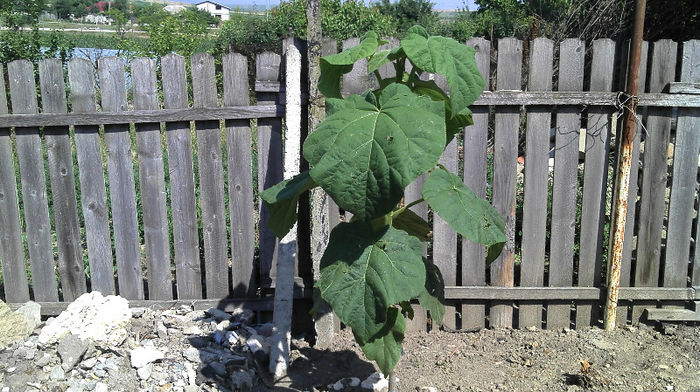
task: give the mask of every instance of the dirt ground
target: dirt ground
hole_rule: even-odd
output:
[[[433,387],[438,391],[678,391],[692,392],[700,391],[700,328],[681,325],[668,325],[655,328],[643,325],[637,327],[626,327],[609,333],[597,328],[555,331],[539,330],[484,330],[474,333],[452,333],[440,331],[407,334],[404,344],[404,354],[396,370],[399,391],[419,391],[423,388]],[[349,331],[340,331],[331,350],[321,351],[302,347],[293,356],[291,390],[329,390],[328,385],[344,377],[356,377],[364,379],[375,370],[373,365],[364,360]]]

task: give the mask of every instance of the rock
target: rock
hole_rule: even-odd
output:
[[[242,369],[237,369],[232,372],[230,377],[230,381],[232,389],[237,391],[246,392],[252,391],[253,385],[253,377],[249,372]]]
[[[15,342],[29,335],[27,323],[27,319],[24,314],[12,312],[5,302],[0,301],[0,350]]]
[[[208,366],[213,373],[220,376],[225,376],[227,372],[225,365],[223,363],[214,361],[208,364]]]
[[[91,369],[96,365],[98,360],[96,357],[92,357],[83,361],[80,365],[80,367],[87,370]]]
[[[150,363],[164,358],[164,354],[159,350],[155,348],[151,347],[138,347],[130,351],[131,366],[137,369],[139,369],[145,366]]]
[[[27,333],[31,334],[34,330],[41,322],[41,305],[33,301],[30,301],[23,304],[16,312],[25,315],[25,321],[27,324]]]
[[[150,378],[153,371],[153,367],[151,363],[149,363],[144,366],[137,369],[137,374],[139,378],[139,379],[144,381]]]
[[[202,329],[199,326],[195,325],[191,325],[186,327],[185,327],[182,332],[186,335],[202,335],[203,333]]]
[[[131,311],[128,306],[128,301],[122,297],[109,295],[105,297],[98,291],[94,291],[82,295],[73,302],[51,323],[46,325],[39,335],[39,345],[46,346],[58,342],[60,338],[70,333],[80,338],[94,342],[96,346],[106,349],[121,345],[128,335],[127,328],[132,315]]]
[[[252,310],[248,309],[237,308],[233,311],[231,320],[235,323],[244,323],[249,324],[252,320],[256,314]]]
[[[351,387],[356,387],[360,386],[361,382],[362,381],[358,378],[356,377],[352,377],[348,379],[350,380],[349,381],[348,385]]]
[[[366,390],[377,392],[386,392],[388,389],[388,379],[384,378],[382,374],[375,372],[366,379],[361,383],[361,387]]]
[[[69,333],[60,340],[57,349],[58,354],[62,361],[62,367],[64,371],[68,372],[80,361],[87,349],[89,342]]]
[[[132,317],[137,318],[141,318],[146,312],[146,308],[142,307],[131,308],[132,313]]]
[[[206,313],[211,316],[215,318],[217,322],[225,321],[229,321],[231,318],[231,314],[228,313],[216,308],[211,308],[206,311]]]
[[[264,337],[269,337],[273,335],[274,331],[274,325],[271,323],[266,323],[256,328],[257,333]]]
[[[196,370],[195,372],[194,367],[191,363],[187,362],[184,365],[185,371],[187,376],[187,380],[189,385],[195,385],[196,381]]]
[[[183,357],[187,360],[191,362],[197,363],[201,362],[201,360],[198,349],[194,347],[190,347],[186,349],[185,349],[183,353]]]
[[[437,392],[437,389],[434,387],[421,387],[420,392]]]
[[[340,380],[333,384],[332,385],[332,389],[336,391],[340,391],[344,389],[345,386],[342,380]]]
[[[109,390],[109,388],[107,384],[102,382],[97,382],[93,391],[96,392],[108,392]]]
[[[46,366],[51,362],[52,356],[47,353],[43,353],[43,355],[35,361],[36,366],[38,367],[42,367]]]
[[[63,366],[57,365],[52,368],[50,376],[51,379],[56,381],[60,381],[65,379],[65,372],[62,367]]]
[[[238,334],[234,331],[227,331],[225,335],[225,339],[228,343],[230,346],[234,346],[238,343],[239,339],[239,338]]]

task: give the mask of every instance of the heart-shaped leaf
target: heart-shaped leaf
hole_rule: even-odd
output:
[[[431,317],[438,325],[442,325],[445,312],[444,283],[441,273],[437,266],[429,262],[425,261],[426,274],[425,289],[419,294],[418,299],[421,306],[430,312]]]
[[[328,98],[341,98],[340,86],[340,82],[342,75],[351,71],[355,62],[361,59],[372,55],[380,44],[376,33],[372,31],[368,31],[364,36],[359,45],[348,49],[340,53],[323,57],[320,60],[320,65],[321,75],[318,86],[320,92]]]
[[[387,321],[384,328],[378,337],[368,342],[363,342],[355,333],[355,337],[366,357],[370,360],[376,361],[379,368],[385,376],[388,376],[400,359],[402,351],[402,345],[406,324],[404,316],[399,312],[398,308],[390,307],[387,313]]]
[[[309,171],[305,171],[290,179],[285,180],[261,192],[260,195],[270,211],[270,218],[268,221],[268,227],[277,237],[282,238],[287,234],[297,220],[297,205],[299,197],[302,193],[317,186],[310,176]]]
[[[399,214],[392,216],[392,226],[400,230],[402,230],[415,237],[416,237],[422,241],[430,241],[430,231],[431,233],[430,225],[422,218],[409,209],[406,209]]]
[[[455,175],[440,167],[432,172],[423,185],[422,193],[423,197],[433,210],[455,230],[469,240],[489,246],[496,244],[504,243],[506,239],[504,232],[504,221],[500,214],[494,209],[488,201],[480,198]]]
[[[376,107],[365,97],[354,95],[346,98],[343,107],[333,112],[304,142],[304,157],[313,166],[310,175],[336,202],[341,208],[354,214],[358,220],[366,220],[383,215],[392,210],[401,198],[405,187],[436,164],[445,145],[444,103],[433,101],[429,98],[416,96],[406,85],[392,84],[385,88]]]
[[[387,323],[387,308],[402,301],[407,301],[417,296],[423,287],[426,278],[422,258],[423,245],[419,240],[401,231],[388,226],[377,232],[373,231],[369,222],[340,223],[331,233],[329,244],[320,263],[321,276],[316,285],[320,290],[322,298],[328,302],[341,320],[351,328],[360,341],[367,342],[372,341]]]
[[[475,59],[475,50],[450,38],[438,36],[428,36],[426,32],[422,27],[417,26],[409,30],[407,35],[401,42],[401,46],[409,59],[415,66],[427,72],[440,74],[446,76],[450,91],[451,110],[454,115],[460,113],[477,99],[483,90],[485,83],[477,67]]]

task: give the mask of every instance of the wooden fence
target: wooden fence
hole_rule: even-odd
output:
[[[3,268],[5,300],[14,306],[31,298],[43,303],[46,314],[55,313],[87,289],[121,294],[136,304],[171,305],[183,300],[201,307],[245,305],[257,310],[271,310],[270,292],[278,242],[265,226],[267,212],[261,207],[256,192],[277,182],[283,177],[285,93],[282,56],[264,52],[256,57],[255,105],[251,105],[246,58],[235,53],[222,57],[223,91],[218,91],[214,57],[198,53],[190,59],[191,82],[189,91],[184,58],[173,54],[161,58],[159,71],[151,59],[136,59],[128,67],[132,88],[126,89],[124,63],[118,58],[102,58],[97,69],[98,90],[90,62],[75,59],[65,66],[52,59],[39,63],[40,115],[38,108],[34,68],[23,59],[6,65],[12,115],[7,110],[4,77],[0,78],[0,258]],[[473,106],[474,123],[450,144],[440,162],[461,176],[478,195],[487,197],[504,217],[509,240],[502,255],[487,269],[483,247],[462,239],[446,223],[419,204],[413,210],[433,223],[433,239],[425,253],[442,270],[449,304],[445,318],[447,328],[519,327],[576,328],[597,324],[602,315],[615,158],[616,124],[613,116],[629,99],[622,94],[627,46],[604,38],[587,45],[578,39],[564,40],[558,48],[546,38],[527,43],[508,37],[493,43],[477,38],[467,43],[476,49],[477,62],[490,87]],[[663,40],[644,46],[638,129],[635,141],[628,223],[623,264],[619,322],[637,322],[642,317],[670,317],[699,300],[700,266],[698,259],[698,156],[700,152],[700,40],[681,43]],[[297,296],[309,298],[312,272],[309,245],[308,201],[302,201],[297,249]],[[343,93],[360,93],[375,82],[357,65],[343,80]],[[430,326],[429,316],[416,305],[416,316],[409,327],[416,331]],[[350,217],[334,207],[329,215],[330,226]],[[405,192],[408,201],[419,197],[421,178]],[[336,41],[324,41],[325,55],[337,51]],[[342,48],[356,45],[357,38],[342,42]],[[27,280],[27,259],[31,269],[31,285]]]

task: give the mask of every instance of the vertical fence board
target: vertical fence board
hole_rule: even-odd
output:
[[[58,296],[52,247],[45,174],[43,162],[42,144],[38,128],[16,128],[16,143],[20,172],[23,208],[32,275],[32,286],[35,300],[51,302],[58,301]],[[8,64],[9,85],[11,96],[13,114],[37,114],[36,90],[33,65],[28,60],[17,60]]]
[[[58,255],[59,274],[61,279],[61,290],[64,301],[72,301],[86,291],[86,284],[78,219],[75,182],[69,129],[66,125],[62,127],[44,127],[49,167],[50,179]],[[45,59],[39,64],[42,105],[44,113],[67,113],[65,89],[62,65],[59,59]]]
[[[148,298],[162,300],[172,299],[172,278],[170,270],[170,254],[168,221],[166,205],[166,196],[160,123],[136,124],[136,136],[138,156],[139,177],[143,215],[143,228],[147,266],[148,290]],[[133,90],[133,102],[135,110],[157,110],[159,106],[154,60],[144,58],[134,59],[131,65],[131,71]]]
[[[671,123],[671,108],[648,108],[647,131],[645,132],[643,173],[639,217],[639,224],[637,254],[637,260],[635,272],[635,287],[656,287],[659,283],[660,257],[666,197],[665,192],[667,184],[667,162]],[[661,92],[669,82],[674,81],[677,49],[677,44],[670,40],[661,40],[654,43],[652,50],[652,65],[649,82],[649,92]],[[633,313],[633,320],[637,321],[641,315],[645,306],[654,306],[654,302],[636,301]]]
[[[118,287],[120,295],[128,299],[143,299],[144,295],[140,262],[139,238],[131,144],[129,125],[105,125],[105,140],[114,237],[114,242],[117,264]],[[98,67],[103,112],[118,112],[127,110],[125,77],[123,59],[116,57],[107,57],[99,60]]]
[[[520,111],[519,107],[496,108],[495,127],[493,192],[493,204],[497,211],[504,217],[507,242],[501,254],[491,265],[491,285],[496,286],[513,287],[514,281],[515,197],[518,142]],[[503,38],[498,41],[497,86],[498,90],[521,90],[522,41],[512,38]],[[490,326],[495,327],[512,327],[513,304],[493,301],[490,311]]]
[[[81,200],[85,229],[90,271],[90,282],[91,290],[100,292],[106,295],[113,294],[115,289],[109,219],[101,150],[101,143],[98,126],[75,126],[74,135],[78,165],[81,194]],[[92,113],[96,112],[95,99],[95,86],[93,65],[87,60],[83,59],[73,59],[69,64],[69,76],[71,92],[71,104],[73,113]]]
[[[174,256],[176,268],[177,293],[178,299],[193,299],[202,298],[201,272],[195,192],[193,161],[193,152],[190,126],[190,122],[165,123],[168,152],[168,161],[171,192],[171,206],[173,225]],[[174,54],[168,54],[162,58],[161,65],[163,96],[163,104],[166,109],[188,108],[188,101],[185,64],[185,59],[181,56]]]
[[[607,178],[609,147],[610,108],[602,107],[589,107],[588,112],[585,148],[584,179],[581,207],[580,250],[578,268],[578,286],[583,287],[591,286],[596,287],[600,286],[600,278],[602,259],[603,231],[607,185]],[[598,39],[593,42],[593,53],[589,91],[611,91],[613,82],[615,47],[615,43],[609,39]],[[598,305],[578,302],[576,310],[576,327],[581,328],[597,324],[599,314]]]
[[[372,86],[370,75],[367,72],[367,59],[361,59],[354,64],[352,70],[342,76],[342,89],[343,97],[352,94],[360,94]],[[348,38],[342,42],[342,50],[346,50],[360,44],[360,38]]]
[[[331,231],[339,222],[339,208],[335,202],[332,198],[328,197],[328,207],[329,227]],[[337,41],[329,38],[324,38],[323,43],[322,41],[321,55],[325,56],[337,53]]]
[[[622,257],[620,275],[620,287],[629,287],[631,282],[632,258],[634,244],[636,208],[638,193],[638,182],[640,146],[642,130],[637,128],[634,137],[631,158],[629,187],[627,205],[626,227]],[[640,61],[639,76],[638,80],[640,91],[643,91],[646,81],[647,55],[648,53],[648,42],[643,41]],[[627,74],[626,76],[629,51],[629,41],[624,45],[624,61],[622,61],[621,73],[619,90],[623,91],[626,87]],[[617,322],[618,325],[623,325],[627,322],[627,318],[629,305],[628,301],[618,301]],[[619,151],[619,145],[623,128],[624,115],[618,119],[616,138],[618,146],[615,151]],[[611,224],[609,237],[612,244],[614,225]],[[613,201],[617,200],[616,189],[614,189],[613,197]],[[619,165],[619,157],[617,157],[616,170]],[[615,205],[610,211],[615,211]],[[608,250],[611,250],[613,245],[610,245]]]
[[[227,153],[228,160],[229,202],[231,225],[232,272],[233,292],[234,297],[255,296],[256,280],[254,274],[254,211],[251,144],[252,138],[249,120],[226,120]],[[240,54],[229,53],[223,56],[224,105],[229,106],[249,106],[248,65],[246,57]]]
[[[488,107],[474,107],[472,115],[474,125],[465,128],[463,143],[463,169],[464,183],[474,191],[478,197],[486,197],[487,150],[489,111]],[[461,280],[463,285],[475,285],[482,286],[486,284],[485,273],[485,251],[484,246],[462,237],[462,263]],[[485,327],[485,305],[481,303],[463,301],[461,308],[461,327],[468,330],[481,329]],[[475,57],[477,66],[486,84],[485,90],[489,89],[489,84],[491,52],[490,42],[482,38],[473,38],[466,43],[476,50]]]
[[[548,164],[551,121],[551,107],[529,107],[527,115],[526,143],[524,177],[524,196],[522,234],[522,257],[520,275],[520,286],[541,287],[544,282],[544,267],[546,236],[548,192],[549,187],[548,180],[549,169]],[[553,71],[553,43],[550,39],[537,38],[532,42],[529,66],[529,91],[551,91]],[[538,328],[542,327],[542,303],[520,301],[519,310],[519,328],[525,328],[533,326]]]
[[[258,119],[258,186],[261,191],[276,184],[282,180],[282,148],[281,119]],[[267,222],[270,216],[267,207],[260,201],[259,206],[259,253],[261,281],[263,286],[271,286],[274,279],[274,267],[277,255],[278,240],[268,227]],[[280,73],[281,57],[273,53],[267,52],[258,55],[256,59],[256,81],[274,81],[278,82],[281,80]],[[279,104],[279,93],[257,93],[258,104]]]
[[[673,173],[669,211],[664,278],[664,287],[686,287],[688,275],[688,264],[690,256],[690,246],[693,215],[692,214],[697,191],[698,157],[700,150],[700,109],[680,108],[678,112],[678,116],[674,154]],[[700,83],[700,39],[684,42],[681,72],[681,82],[694,83]]]
[[[0,260],[3,270],[5,300],[10,303],[22,303],[30,300],[25,264],[25,259],[21,235],[18,195],[15,174],[15,168],[11,144],[10,128],[0,128],[0,228]],[[3,67],[0,63],[0,115],[8,114]]]
[[[549,274],[549,286],[571,286],[573,277],[573,256],[574,250],[577,197],[578,156],[580,124],[580,107],[562,107],[557,111],[556,118],[555,161],[554,167]],[[558,91],[581,91],[583,87],[585,45],[582,41],[575,39],[567,39],[560,45],[560,61],[558,87]],[[570,327],[570,304],[564,300],[565,303],[550,303],[547,309],[547,329],[566,328]]]
[[[199,174],[200,199],[204,245],[206,294],[209,299],[225,298],[228,294],[228,272],[227,241],[224,192],[221,133],[218,121],[195,121],[197,136],[196,143]],[[192,80],[192,85],[195,107],[218,107],[214,60],[212,56],[202,53],[198,53],[191,56]]]

